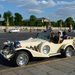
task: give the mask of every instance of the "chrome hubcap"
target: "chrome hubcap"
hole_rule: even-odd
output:
[[[17,59],[17,64],[20,66],[26,65],[28,61],[27,58],[28,60],[28,56],[25,54],[20,54]]]
[[[72,50],[71,49],[67,49],[66,54],[67,57],[71,57],[72,55]]]

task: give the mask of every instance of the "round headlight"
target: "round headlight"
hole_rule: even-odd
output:
[[[47,45],[43,47],[43,52],[44,54],[48,54],[50,51],[50,47]]]
[[[15,41],[14,44],[15,49],[16,48],[20,48],[21,46],[20,42],[19,41]]]

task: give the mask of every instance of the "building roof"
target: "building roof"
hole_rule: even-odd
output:
[[[40,18],[36,18],[37,21],[42,21],[40,20],[48,19],[43,17],[42,17]],[[30,19],[25,19],[27,20],[22,20],[25,21],[30,21]]]
[[[40,18],[35,18],[38,20],[43,20],[47,18],[42,17]]]

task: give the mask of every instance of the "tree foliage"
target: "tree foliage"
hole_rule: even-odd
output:
[[[31,20],[29,21],[22,21],[23,18],[21,14],[17,13],[13,14],[15,15],[13,18],[12,13],[13,12],[8,11],[6,12],[4,12],[3,17],[4,17],[4,21],[0,21],[0,25],[1,25],[5,26],[7,21],[7,16],[9,20],[9,24],[10,26],[19,25],[32,26],[47,26],[49,23],[48,22],[36,21],[36,16],[35,15],[31,15],[29,19]],[[64,21],[61,19],[56,22],[54,21],[51,22],[51,25],[54,27],[61,27],[59,26],[65,27],[65,26],[69,27],[71,24],[75,29],[75,22],[72,17],[69,17]],[[0,17],[1,19],[1,15],[0,13]]]
[[[32,15],[30,17],[30,21],[36,21],[36,16]]]
[[[43,23],[41,21],[37,21],[37,26],[43,26]]]
[[[16,25],[21,25],[22,24],[22,20],[23,18],[21,14],[17,13],[15,13],[15,18],[14,16],[15,24]]]
[[[44,22],[43,26],[47,26],[49,23],[50,22]]]
[[[13,17],[11,12],[9,11],[5,12],[4,13],[3,18],[4,16],[4,23],[5,21],[4,25],[7,21],[7,17],[9,20],[9,25],[12,26],[14,25]]]
[[[0,25],[2,25],[2,21],[0,21]],[[0,17],[1,19],[1,15],[0,13]]]
[[[58,26],[57,22],[52,21],[51,24],[53,27],[57,27]]]
[[[28,24],[30,26],[36,26],[36,21],[29,21]]]
[[[62,19],[61,19],[57,21],[58,27],[60,27],[62,25],[63,21]]]
[[[69,17],[65,20],[66,26],[70,27],[68,26],[72,25],[74,26],[74,21],[72,17]]]
[[[1,15],[0,13],[0,17],[1,19]]]
[[[5,20],[6,22],[7,20],[7,16],[8,18],[12,17],[12,13],[9,11],[6,12],[5,11],[3,16]]]
[[[28,21],[22,21],[22,25],[27,26],[28,26]]]

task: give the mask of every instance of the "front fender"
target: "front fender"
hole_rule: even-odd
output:
[[[19,48],[15,49],[16,53],[18,51],[23,51],[21,50],[26,51],[30,52],[33,57],[49,57],[49,56],[37,51],[31,49],[25,48]]]

